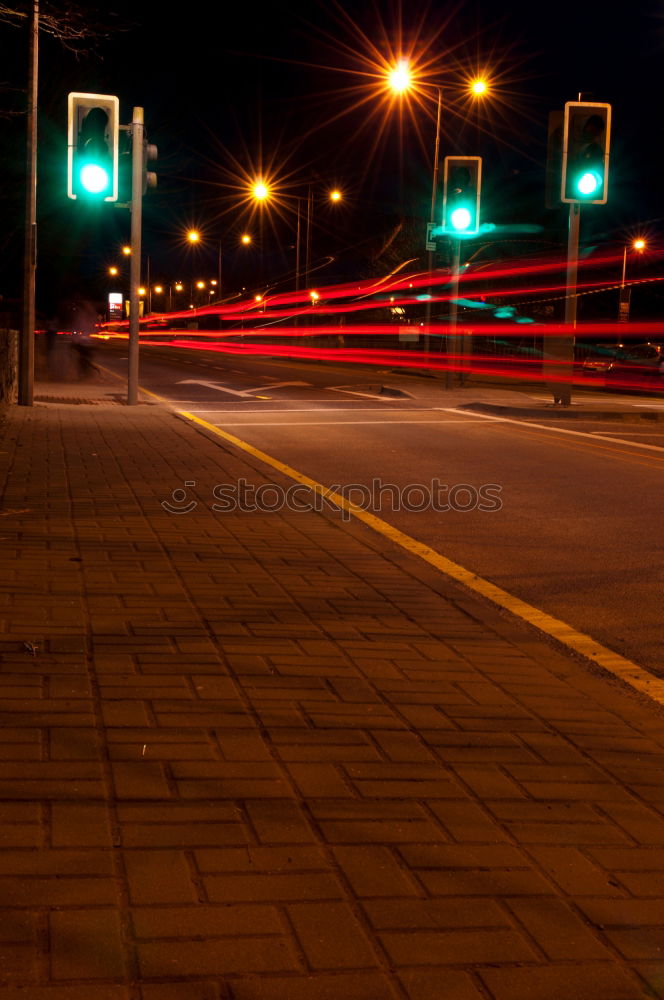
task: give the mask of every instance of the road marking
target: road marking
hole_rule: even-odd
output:
[[[330,425],[351,426],[372,424],[384,426],[392,426],[396,424],[404,424],[410,426],[424,424],[437,424],[446,427],[450,424],[464,424],[472,421],[464,420],[420,419],[413,420],[389,419],[381,420],[360,420],[280,421],[235,421],[223,420],[224,425],[249,427],[256,426],[268,426],[276,428],[283,426],[326,426]],[[190,413],[221,413],[216,410],[206,410],[192,409]],[[272,411],[276,413],[289,413],[294,411]],[[260,411],[261,415],[266,411]]]
[[[534,422],[512,418],[495,416],[487,414],[475,413],[476,417],[494,422],[506,422],[522,427],[528,427],[566,435],[587,437],[593,440],[606,440],[613,444],[622,443],[630,447],[659,451],[664,451],[664,447],[632,442],[613,437],[597,432],[585,432],[539,424]],[[450,407],[437,407],[433,409],[444,412],[459,413],[458,408]]]
[[[178,380],[177,384],[193,384],[202,386],[222,392],[231,394],[240,397],[248,397],[255,393],[286,386],[310,386],[310,383],[302,382],[278,382],[275,384],[265,385],[239,391],[219,384],[220,383],[198,380],[186,379],[184,380]],[[257,397],[261,399],[267,397]]]
[[[664,704],[664,679],[657,678],[638,665],[597,642],[591,637],[538,609],[442,555],[425,544],[418,541],[382,519],[354,504],[339,493],[332,493],[323,485],[241,439],[187,411],[178,409],[177,413],[297,482],[310,488],[393,542],[498,606],[506,610],[622,680],[632,688],[648,696],[660,704]]]
[[[280,382],[278,381],[252,389],[245,391],[248,393],[258,392],[262,391],[273,390],[277,388],[290,386],[311,387],[311,383],[300,381],[284,381]]]
[[[239,391],[228,388],[212,382],[189,379],[184,380],[179,380],[177,384],[191,384],[198,385],[226,393],[241,397],[247,394],[243,391]]]
[[[386,395],[374,394],[351,390],[338,387],[326,387],[328,391],[342,392],[356,396],[367,398],[376,399],[382,401],[388,401],[392,402],[397,401],[404,401],[404,397],[394,397]]]

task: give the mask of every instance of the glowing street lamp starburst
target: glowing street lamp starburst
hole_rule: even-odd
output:
[[[409,90],[413,82],[413,78],[411,68],[409,63],[406,59],[401,59],[389,70],[387,78],[390,89],[397,94],[401,94]]]
[[[477,79],[472,82],[470,89],[472,94],[476,96],[481,96],[487,93],[488,86],[486,81],[482,79]]]
[[[264,180],[260,179],[252,184],[251,193],[253,198],[257,201],[263,202],[269,198],[270,194],[269,185]]]

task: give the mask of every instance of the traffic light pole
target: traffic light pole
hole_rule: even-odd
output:
[[[551,379],[547,384],[556,405],[569,406],[571,402],[575,340],[574,332],[561,337],[552,337],[547,341],[545,351],[548,361],[544,366]],[[566,282],[565,314],[564,319],[565,326],[573,331],[576,327],[577,305],[577,282],[580,221],[580,203],[570,202],[569,207],[569,219]]]
[[[131,130],[132,142],[132,190],[131,213],[131,252],[130,275],[130,310],[127,405],[136,405],[138,400],[139,352],[139,298],[142,228],[144,109],[136,106],[133,110]]]
[[[457,324],[458,307],[457,302],[459,281],[460,259],[461,240],[457,239],[453,241],[453,257],[450,286],[449,332],[447,338],[447,348],[448,368],[446,374],[446,388],[452,388],[454,379],[454,369],[449,367],[451,357],[456,357],[458,349]],[[460,372],[461,385],[463,383],[463,373]]]
[[[573,330],[576,328],[577,309],[577,287],[578,257],[580,222],[580,203],[571,203],[569,207],[569,218],[566,287],[565,314],[565,325]],[[557,391],[554,395],[554,401],[564,406],[569,406],[571,402],[575,340],[575,334],[571,334],[563,338],[560,351],[560,378]]]

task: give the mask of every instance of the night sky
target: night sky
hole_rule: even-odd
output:
[[[252,290],[287,273],[294,265],[293,207],[309,181],[316,193],[314,254],[337,257],[325,280],[335,280],[361,269],[401,218],[412,219],[415,233],[428,217],[435,124],[433,99],[390,104],[378,91],[380,60],[412,52],[423,82],[445,88],[441,156],[451,153],[484,156],[483,219],[505,226],[518,222],[541,226],[542,247],[564,239],[565,214],[544,208],[547,114],[582,93],[614,106],[608,206],[585,209],[584,240],[615,245],[639,230],[656,242],[664,211],[661,181],[664,125],[658,102],[664,34],[664,5],[653,0],[615,7],[565,0],[549,5],[491,0],[442,5],[413,0],[401,9],[393,3],[286,3],[183,5],[169,12],[157,3],[111,5],[111,10],[127,28],[78,58],[47,37],[41,44],[38,306],[48,312],[59,293],[87,284],[98,296],[106,292],[105,273],[130,233],[128,212],[108,206],[94,212],[66,199],[66,97],[70,90],[118,94],[123,122],[129,122],[133,105],[144,106],[148,138],[159,147],[159,187],[144,198],[144,250],[150,255],[153,281],[215,274],[217,241],[223,241],[225,281]],[[4,223],[0,246],[0,292],[8,299],[20,294],[22,120],[0,118],[4,148],[1,202]],[[24,86],[27,55],[22,31],[2,25],[3,78],[11,88]],[[260,219],[244,199],[243,179],[261,171],[277,179],[280,211],[263,209]],[[480,106],[466,96],[465,85],[480,70],[485,71],[494,91]],[[182,233],[194,224],[208,237],[208,244],[195,250],[182,244]],[[343,205],[325,205],[325,192],[335,184],[345,192]],[[240,233],[249,230],[256,239],[250,251],[236,249]],[[536,243],[513,242],[514,254],[534,252]],[[21,95],[8,90],[4,107],[19,108]]]

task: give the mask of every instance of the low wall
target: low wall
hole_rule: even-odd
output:
[[[0,327],[0,408],[4,408],[10,404],[15,403],[17,399],[18,373],[18,331]]]

